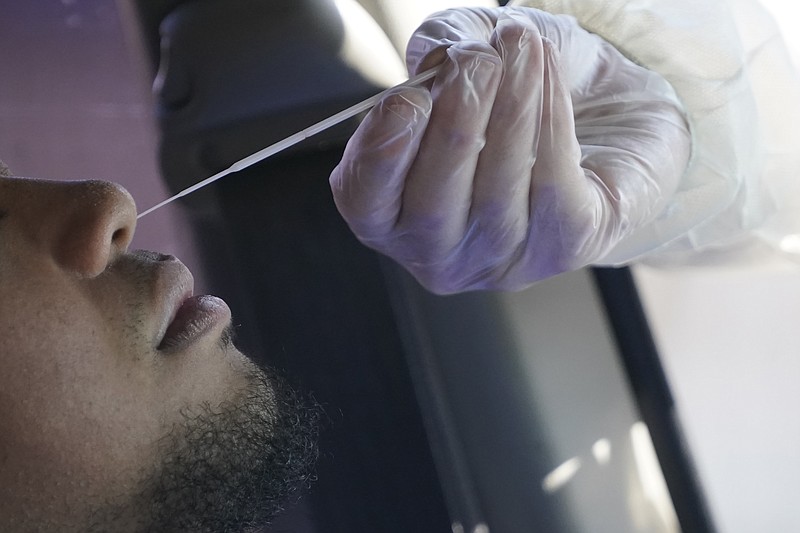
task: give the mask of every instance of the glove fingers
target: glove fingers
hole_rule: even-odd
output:
[[[518,265],[527,272],[522,276],[515,272],[512,277],[522,277],[530,282],[582,266],[587,262],[588,247],[602,238],[601,218],[614,216],[599,193],[596,180],[581,167],[581,148],[576,137],[572,103],[568,85],[559,66],[558,52],[550,41],[544,40],[545,65],[542,124],[531,188],[531,222],[525,257]]]
[[[405,88],[388,95],[372,109],[348,143],[340,163],[331,174],[330,184],[337,207],[358,238],[366,242],[378,241],[394,230],[400,211],[405,178],[417,153],[431,110],[431,96],[427,90],[419,88]]]
[[[407,178],[399,224],[402,230],[410,232],[419,245],[424,246],[432,259],[440,254],[444,255],[458,243],[463,236],[471,202],[474,174],[480,152],[485,142],[485,133],[501,75],[500,61],[494,49],[486,43],[457,44],[448,49],[448,60],[443,64],[432,89],[434,104],[421,146]]]
[[[475,174],[472,207],[470,214],[470,227],[479,226],[482,242],[494,251],[492,260],[500,261],[517,250],[526,238],[528,229],[531,175],[535,160],[541,125],[543,101],[544,63],[542,37],[537,28],[528,21],[501,16],[492,43],[503,60],[504,75],[498,90],[486,136],[487,142],[480,156]]]

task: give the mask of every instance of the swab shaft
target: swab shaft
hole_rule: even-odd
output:
[[[180,198],[192,193],[216,181],[229,174],[237,172],[266,159],[302,141],[373,107],[391,90],[401,87],[410,87],[417,86],[432,78],[436,73],[439,67],[435,67],[420,74],[398,85],[371,97],[329,117],[305,129],[271,145],[236,162],[226,169],[203,180],[185,189],[137,215],[137,220]]]

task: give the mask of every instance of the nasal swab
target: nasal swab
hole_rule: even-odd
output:
[[[255,164],[339,123],[373,107],[390,91],[397,88],[417,86],[430,79],[436,74],[438,66],[420,74],[394,87],[385,90],[380,93],[350,107],[309,127],[236,162],[228,168],[185,189],[139,214],[138,219],[176,200],[200,189],[216,181],[229,174],[237,172]]]

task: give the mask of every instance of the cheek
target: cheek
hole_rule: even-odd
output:
[[[42,460],[50,456],[55,462],[103,463],[103,455],[120,461],[133,452],[132,445],[153,433],[152,408],[140,380],[129,371],[114,364],[83,343],[61,342],[57,354],[43,346],[11,364],[5,364],[0,396],[0,433],[10,436],[27,454]]]
[[[156,441],[163,433],[150,404],[134,387],[125,387],[112,375],[95,366],[79,365],[66,369],[60,365],[50,365],[39,372],[35,379],[27,379],[28,386],[10,390],[2,383],[3,395],[0,399],[0,490],[0,498],[13,509],[35,501],[25,495],[35,494],[42,504],[57,509],[61,505],[65,506],[64,513],[92,502],[103,502],[123,497],[136,491],[143,474],[153,471],[156,461]],[[30,376],[32,368],[23,372]]]
[[[112,393],[105,391],[101,385],[108,376],[86,373],[83,380],[72,378],[77,371],[60,375],[55,371],[44,372],[25,390],[12,391],[0,400],[0,475],[0,498],[14,510],[37,501],[25,496],[33,494],[48,508],[58,509],[63,503],[65,513],[89,503],[117,499],[134,492],[144,472],[152,471],[155,463],[155,442],[161,433],[144,405],[133,394],[118,389]]]
[[[133,358],[114,352],[105,340],[103,321],[96,309],[77,298],[54,298],[51,292],[46,305],[37,307],[22,301],[12,310],[0,303],[0,406],[0,459],[3,463],[0,485],[24,479],[37,484],[83,481],[88,491],[124,479],[123,472],[132,471],[147,462],[159,430],[147,386],[146,374],[127,362]]]

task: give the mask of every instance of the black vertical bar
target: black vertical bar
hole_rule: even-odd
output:
[[[676,411],[673,398],[630,268],[594,268],[593,272],[596,284],[607,312],[608,319],[618,345],[621,358],[637,402],[642,419],[648,427],[681,528],[686,533],[711,533],[715,530],[703,491],[688,449]]]

